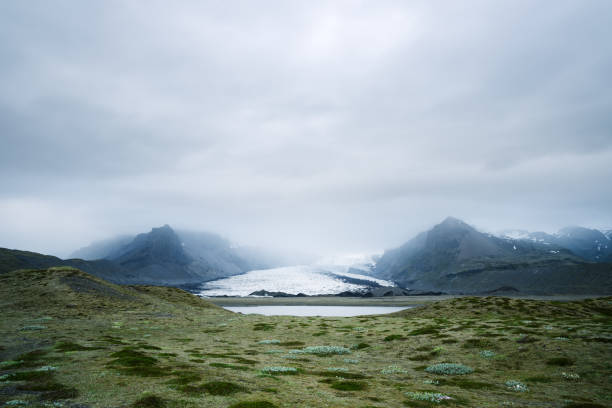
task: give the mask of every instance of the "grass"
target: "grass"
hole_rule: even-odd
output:
[[[423,335],[434,334],[439,334],[439,329],[435,326],[426,326],[426,327],[415,329],[407,333],[411,336]]]
[[[366,389],[367,388],[367,384],[363,382],[353,381],[336,381],[331,383],[331,388],[338,390],[345,391],[361,391]]]
[[[94,350],[98,350],[103,348],[101,347],[93,347],[83,346],[76,343],[70,342],[60,342],[55,345],[55,350],[63,352],[77,351]]]
[[[147,355],[142,352],[130,347],[131,348],[125,348],[110,355],[110,356],[115,358],[107,364],[107,366],[127,375],[131,375],[145,377],[160,377],[170,375],[170,371],[158,366],[158,360],[155,358]]]
[[[209,366],[214,367],[221,368],[225,368],[233,370],[243,370],[241,371],[249,370],[249,367],[238,365],[231,364],[219,362],[214,362],[209,364]]]
[[[547,365],[556,366],[562,366],[562,367],[566,366],[570,366],[574,364],[574,362],[572,359],[565,357],[554,357],[556,358],[551,358],[545,361]]]
[[[138,399],[130,406],[133,408],[164,408],[167,406],[165,400],[158,396],[154,395],[149,395]]]
[[[244,401],[233,404],[228,407],[230,408],[276,408],[278,407],[274,404],[268,401],[262,400],[259,400],[255,401]]]
[[[332,378],[355,379],[362,379],[369,378],[365,375],[360,373],[355,373],[343,371],[331,371],[321,371],[313,372],[313,374],[319,376]]]
[[[612,309],[611,298],[557,302],[491,297],[468,297],[422,302],[425,306],[388,315],[361,317],[312,317],[240,315],[225,311],[178,290],[165,288],[125,287],[95,281],[125,297],[105,297],[94,294],[72,292],[49,272],[0,274],[0,298],[3,302],[3,317],[0,321],[0,404],[19,399],[36,408],[60,402],[65,406],[194,408],[202,406],[246,408],[296,406],[353,408],[384,407],[478,406],[484,408],[514,406],[596,407],[609,406],[609,375],[612,356],[612,327],[607,311]],[[295,369],[293,375],[261,371],[266,367]],[[526,385],[528,392],[517,392],[505,384],[510,380]],[[20,331],[23,326],[41,323],[49,326],[44,330]],[[437,394],[453,398],[436,402],[427,399]],[[54,317],[46,323],[35,322],[42,314]],[[516,342],[526,336],[536,341]],[[58,368],[50,371],[38,371],[47,367]]]
[[[360,350],[365,349],[371,347],[371,345],[367,343],[361,342],[362,343],[357,343],[353,348],[356,350]]]
[[[391,334],[393,335],[389,335],[384,338],[383,341],[389,342],[390,341],[404,339],[404,336],[403,336],[399,334]]]
[[[248,390],[246,388],[240,385],[231,382],[225,381],[213,381],[202,384],[200,387],[205,393],[212,395],[223,395],[221,396],[230,395],[239,392],[245,392]]]

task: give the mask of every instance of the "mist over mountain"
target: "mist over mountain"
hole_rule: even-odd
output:
[[[115,237],[109,238],[102,240],[96,241],[71,253],[68,258],[77,258],[85,260],[93,260],[107,258],[117,253],[134,239],[135,235],[120,235]]]
[[[428,231],[421,233],[398,248],[386,251],[376,265],[375,272],[376,276],[398,282],[403,287],[420,290],[440,290],[456,293],[481,293],[501,291],[533,293],[609,293],[612,289],[612,264],[591,262],[561,244],[577,248],[577,242],[588,242],[598,234],[591,232],[585,235],[583,229],[566,230],[565,238],[551,242],[533,237],[529,239],[503,238],[480,232],[463,221],[450,217]]]

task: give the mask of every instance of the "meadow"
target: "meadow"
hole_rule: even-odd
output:
[[[49,407],[169,407],[271,408],[276,407],[563,407],[572,408],[605,407],[612,406],[612,297],[561,302],[499,297],[460,297],[426,302],[420,307],[388,315],[334,318],[246,315],[232,313],[178,289],[158,287],[117,286],[68,267],[14,272],[0,275],[0,406]]]

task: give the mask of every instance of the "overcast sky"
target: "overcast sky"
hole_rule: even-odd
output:
[[[570,224],[612,228],[612,3],[608,1],[338,1],[10,1],[0,1],[0,246],[63,255],[94,240],[117,234],[142,232],[163,224],[218,232],[239,243],[296,248],[324,253],[369,251],[393,247],[451,214],[489,232],[507,228],[553,231]]]

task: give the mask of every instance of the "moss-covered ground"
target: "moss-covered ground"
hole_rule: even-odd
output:
[[[337,318],[244,315],[234,314],[177,289],[149,287],[119,287],[66,267],[48,270],[11,272],[0,276],[0,406],[131,407],[430,407],[439,405],[473,407],[607,407],[612,405],[612,298],[562,302],[492,297],[464,297],[434,302],[392,315]]]

